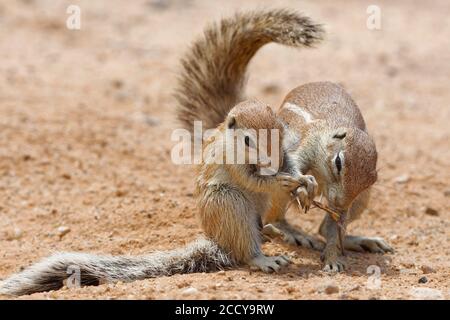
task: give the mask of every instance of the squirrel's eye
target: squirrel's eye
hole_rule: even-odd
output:
[[[250,137],[249,136],[245,136],[245,140],[244,140],[246,145],[249,146],[250,146]]]
[[[339,155],[340,154],[338,154],[335,159],[335,164],[338,171],[339,174],[342,169],[342,161]]]

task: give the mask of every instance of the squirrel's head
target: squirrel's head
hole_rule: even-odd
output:
[[[233,132],[238,141],[243,141],[243,144],[237,143],[237,148],[241,147],[245,154],[246,163],[251,163],[255,164],[259,173],[267,175],[275,174],[282,165],[283,161],[282,137],[284,128],[282,123],[272,109],[267,105],[262,103],[257,100],[249,100],[238,104],[230,111],[225,121],[226,128]],[[253,163],[249,158],[253,156]]]
[[[363,191],[375,183],[377,179],[377,172],[376,168],[377,160],[377,153],[375,144],[371,137],[364,131],[356,128],[337,128],[329,131],[324,135],[320,135],[319,150],[320,154],[316,155],[316,159],[320,159],[311,170],[321,186],[323,186],[323,192],[327,199],[330,207],[342,212],[347,210],[355,198]]]

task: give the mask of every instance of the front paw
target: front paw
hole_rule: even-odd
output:
[[[297,179],[300,181],[300,185],[294,192],[294,196],[296,196],[302,208],[307,212],[309,209],[317,193],[318,187],[316,180],[313,176],[309,175],[302,175]]]
[[[289,192],[292,192],[298,188],[302,185],[300,179],[297,178],[291,175],[284,173],[280,173],[275,176],[277,180],[281,186],[283,188]]]
[[[338,248],[336,247],[326,247],[323,252],[321,256],[321,259],[324,264],[324,266],[322,270],[329,273],[333,273],[342,272],[344,271],[346,266],[342,256],[339,255]]]

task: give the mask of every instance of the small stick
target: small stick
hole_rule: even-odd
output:
[[[341,215],[320,202],[313,200],[312,203],[317,207],[325,211],[330,214],[331,218],[337,223],[339,229],[338,238],[341,249],[341,252],[344,257],[345,255],[345,251],[343,243],[342,234],[343,227],[341,219]],[[296,199],[299,204],[299,210],[300,208],[300,202],[297,196]]]
[[[313,204],[317,207],[325,211],[330,214],[331,218],[335,221],[336,221],[339,229],[338,232],[338,238],[341,249],[341,252],[343,256],[345,256],[345,252],[343,243],[342,234],[343,227],[341,219],[341,215],[328,207],[317,201],[313,200]]]
[[[323,204],[317,201],[313,200],[312,203],[317,207],[329,213],[334,221],[339,222],[340,218],[340,214],[331,209]]]

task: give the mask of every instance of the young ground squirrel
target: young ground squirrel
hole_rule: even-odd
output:
[[[239,264],[248,264],[266,271],[275,271],[288,262],[284,256],[268,257],[262,254],[260,246],[261,220],[267,212],[274,213],[279,211],[277,199],[286,199],[292,191],[298,188],[307,196],[301,199],[306,205],[314,196],[317,184],[312,176],[302,175],[286,151],[291,136],[281,118],[269,107],[255,100],[242,102],[246,67],[253,56],[261,46],[271,42],[297,47],[309,47],[321,39],[322,29],[304,16],[285,10],[274,10],[238,14],[232,18],[222,20],[220,25],[213,25],[206,29],[204,37],[196,41],[184,60],[177,95],[179,103],[179,119],[192,131],[194,120],[201,120],[206,128],[218,128],[222,133],[229,129],[276,129],[281,132],[278,150],[280,168],[279,173],[272,175],[261,175],[266,159],[258,159],[257,164],[204,164],[200,166],[196,189],[202,226],[208,239],[198,240],[180,249],[137,257],[118,257],[71,253],[60,253],[44,260],[7,279],[0,284],[0,293],[18,295],[60,288],[69,276],[68,269],[79,271],[79,279],[82,285],[97,284],[103,281],[128,281],[178,273],[211,271]],[[206,157],[216,156],[209,153],[212,145],[220,143],[220,138],[206,140]],[[245,137],[246,148],[250,148],[251,141]],[[273,149],[273,145],[267,143],[268,149]]]

